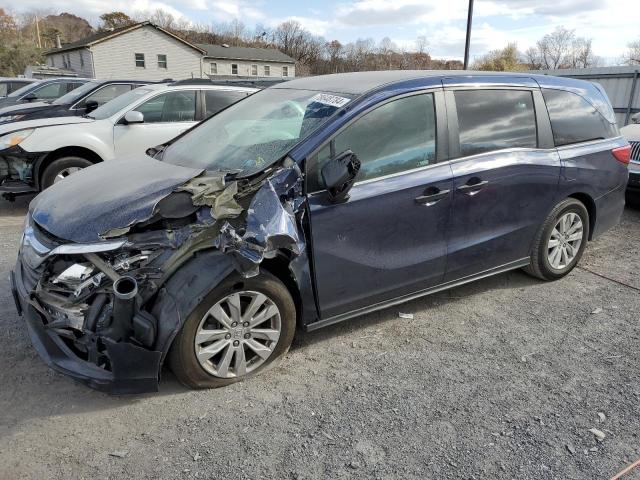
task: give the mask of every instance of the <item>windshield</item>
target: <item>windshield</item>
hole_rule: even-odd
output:
[[[193,168],[201,168],[207,170],[240,171],[245,175],[250,175],[263,169],[281,158],[297,143],[306,137],[340,108],[348,103],[351,98],[344,95],[336,95],[304,90],[282,89],[267,89],[246,98],[207,120],[168,147],[163,155],[162,160],[168,163]]]
[[[52,102],[55,105],[63,105],[70,104],[74,103],[82,97],[96,88],[101,83],[93,81],[91,82],[87,82],[62,96]]]
[[[153,89],[145,88],[138,88],[119,96],[101,106],[89,114],[88,117],[100,120],[108,118],[114,115],[124,108],[133,103],[144,96],[153,91]]]
[[[24,86],[8,95],[8,97],[18,97],[32,90],[40,84],[42,82],[34,82]]]

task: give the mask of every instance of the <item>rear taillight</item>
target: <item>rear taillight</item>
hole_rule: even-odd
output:
[[[613,156],[620,162],[624,164],[630,164],[631,152],[632,149],[630,144],[625,146],[616,148],[612,150]]]

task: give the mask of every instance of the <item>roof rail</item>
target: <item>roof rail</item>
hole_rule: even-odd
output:
[[[230,86],[261,88],[265,88],[285,81],[287,80],[279,78],[265,79],[215,79],[193,78],[191,79],[185,79],[171,82],[170,85],[174,86],[183,85],[207,85]]]

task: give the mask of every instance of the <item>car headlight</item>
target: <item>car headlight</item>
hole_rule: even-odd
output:
[[[8,122],[17,121],[24,117],[25,115],[23,114],[19,114],[21,115],[14,115],[0,116],[0,123],[4,123]]]
[[[26,129],[11,133],[6,135],[0,136],[0,150],[2,150],[13,147],[18,145],[27,138],[34,132],[34,129]]]

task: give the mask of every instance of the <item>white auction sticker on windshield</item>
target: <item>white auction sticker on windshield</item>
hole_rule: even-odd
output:
[[[347,104],[351,99],[335,95],[323,93],[320,93],[311,98],[311,103],[315,102],[320,103],[338,108],[343,106]]]

